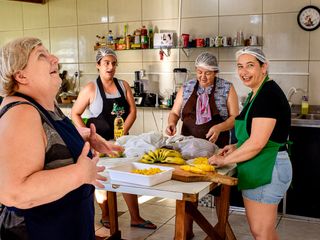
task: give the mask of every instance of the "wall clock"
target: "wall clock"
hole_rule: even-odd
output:
[[[300,10],[300,11],[298,14],[297,19],[299,26],[303,29],[307,31],[312,31],[317,29],[320,25],[320,10],[318,7],[310,5],[311,6],[306,6]]]

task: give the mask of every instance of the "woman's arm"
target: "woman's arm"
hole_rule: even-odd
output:
[[[174,104],[169,114],[168,120],[168,124],[166,129],[166,133],[170,136],[172,136],[176,134],[176,126],[178,121],[180,117],[180,113],[183,101],[183,87],[181,87],[178,92],[175,99]]]
[[[97,167],[98,157],[94,157],[91,161],[87,156],[90,145],[86,144],[76,164],[72,164],[67,166],[50,170],[43,170],[45,161],[46,138],[39,113],[34,107],[27,105],[19,105],[8,111],[0,120],[0,134],[5,147],[0,147],[0,202],[8,206],[14,206],[20,208],[29,208],[51,202],[59,199],[69,192],[77,188],[83,184],[97,184],[97,180],[103,180],[104,178],[97,173],[103,171],[103,167]],[[24,116],[22,121],[20,116]]]
[[[276,119],[268,118],[253,118],[252,123],[251,134],[249,138],[237,149],[232,152],[226,156],[216,155],[212,156],[208,161],[212,164],[217,164],[218,166],[222,166],[231,163],[236,163],[246,161],[250,159],[259,153],[264,147],[267,143],[271,135],[276,123]]]
[[[235,117],[239,115],[239,111],[238,98],[237,94],[232,84],[231,86],[227,101],[227,105],[229,117],[226,120],[219,124],[215,125],[211,127],[206,135],[206,139],[207,137],[210,142],[215,142],[218,138],[220,132],[226,131],[232,129],[234,126]]]
[[[133,95],[131,89],[129,85],[126,81],[123,80],[123,83],[126,90],[126,99],[129,105],[130,109],[129,115],[127,117],[124,124],[124,134],[126,135],[129,131],[133,124],[136,119],[136,116],[137,112],[135,103]]]
[[[71,110],[71,117],[73,122],[76,127],[85,127],[85,125],[83,121],[81,116],[85,110],[92,100],[94,96],[95,90],[95,85],[91,82],[90,82],[81,90]]]

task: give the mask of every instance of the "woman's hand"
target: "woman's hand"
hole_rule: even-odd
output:
[[[221,155],[216,154],[216,155],[211,156],[208,160],[209,164],[219,166],[217,167],[221,167],[227,164],[225,162],[225,157]]]
[[[94,155],[92,159],[91,159],[87,156],[90,149],[90,143],[86,142],[82,150],[82,152],[78,159],[77,164],[80,170],[80,172],[83,177],[83,183],[86,184],[91,184],[96,186],[102,188],[105,186],[101,183],[98,181],[105,181],[108,179],[107,178],[98,173],[105,171],[103,170],[106,168],[103,166],[97,166],[97,164],[99,160],[99,158],[97,154]]]
[[[223,148],[218,150],[217,156],[218,155],[220,155],[225,157],[227,156],[235,150],[237,149],[236,144],[231,144],[233,145],[227,145]]]
[[[90,126],[90,134],[88,140],[91,146],[98,152],[106,154],[112,156],[116,153],[114,152],[123,152],[124,150],[124,148],[120,146],[114,144],[106,140],[102,137],[96,133],[96,129],[94,125],[94,124],[91,123]]]
[[[209,141],[213,143],[215,143],[217,140],[219,136],[220,132],[220,130],[218,130],[216,126],[214,126],[210,128],[206,135],[206,137],[208,140]]]
[[[236,144],[231,144],[233,145],[228,145],[223,148],[224,149],[219,149],[217,153],[208,159],[208,162],[212,165],[223,166],[227,164],[225,160],[225,158],[235,150],[236,150]]]
[[[166,129],[166,134],[170,136],[172,136],[176,134],[176,125],[172,124],[169,124]]]

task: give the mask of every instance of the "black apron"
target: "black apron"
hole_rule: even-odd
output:
[[[206,134],[212,126],[220,123],[224,121],[220,115],[215,103],[214,97],[214,93],[216,85],[215,83],[209,96],[209,102],[212,118],[209,122],[200,125],[196,125],[196,105],[198,94],[197,96],[197,91],[199,84],[198,80],[191,95],[187,101],[183,109],[182,114],[182,119],[183,123],[181,131],[181,134],[185,136],[193,136],[199,138],[206,139]],[[230,134],[228,130],[223,132],[220,132],[219,136],[215,144],[221,148],[228,144],[229,144],[229,138]]]
[[[58,240],[95,240],[94,217],[94,200],[93,195],[95,187],[93,185],[85,184],[68,193],[63,197],[53,202],[28,209],[19,209],[11,207],[6,207],[10,211],[14,211],[20,216],[24,216],[29,238],[33,240]],[[33,99],[20,93],[16,93],[15,96],[23,97],[35,105],[40,113],[58,133],[65,143],[69,150],[73,158],[74,162],[76,162],[83,149],[84,141],[78,131],[67,117],[62,120],[54,120],[50,115],[46,109],[45,109]],[[91,151],[87,156],[92,157]]]
[[[123,91],[117,79],[113,77],[113,80],[117,88],[117,89],[121,96],[117,98],[106,98],[106,94],[105,94],[102,82],[99,75],[97,79],[97,84],[101,97],[103,101],[103,108],[101,113],[97,117],[93,118],[89,118],[86,124],[88,128],[92,122],[95,125],[97,133],[107,140],[114,139],[114,119],[116,118],[116,114],[111,114],[113,108],[113,104],[116,103],[120,107],[124,107],[124,114],[121,116],[125,121],[128,115],[129,115],[130,107],[126,99]]]

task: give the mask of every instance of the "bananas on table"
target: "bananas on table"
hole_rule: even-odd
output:
[[[215,171],[215,167],[209,164],[199,163],[201,164],[185,165],[181,166],[180,168],[185,171],[188,171],[193,173],[202,174],[206,174],[206,172],[211,172]]]
[[[151,151],[151,150],[143,155],[140,161],[144,163],[154,163],[159,162],[164,163],[181,164],[185,164],[185,160],[182,157],[181,153],[175,150],[168,149],[164,148],[159,148],[154,151]]]

